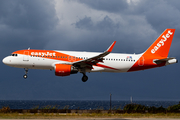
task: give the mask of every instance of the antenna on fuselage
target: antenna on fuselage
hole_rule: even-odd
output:
[[[30,50],[30,47],[27,49]]]

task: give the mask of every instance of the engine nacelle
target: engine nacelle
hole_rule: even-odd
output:
[[[69,76],[70,74],[74,74],[78,72],[78,68],[77,70],[74,66],[66,64],[56,64],[55,67],[55,75],[58,76]]]

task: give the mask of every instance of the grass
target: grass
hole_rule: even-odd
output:
[[[67,118],[180,118],[180,113],[169,113],[165,114],[165,113],[152,114],[148,113],[144,114],[138,113],[133,113],[127,114],[129,113],[121,114],[111,114],[103,113],[105,114],[91,113],[93,114],[87,113],[80,114],[72,113],[0,113],[0,119],[50,119]]]

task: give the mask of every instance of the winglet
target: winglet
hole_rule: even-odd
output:
[[[106,51],[110,53],[112,50],[116,42],[115,40],[111,45]]]

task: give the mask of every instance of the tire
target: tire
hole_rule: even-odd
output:
[[[22,77],[25,79],[27,79],[28,76],[26,74]]]
[[[85,82],[89,79],[88,78],[85,74],[82,78],[82,81]]]

